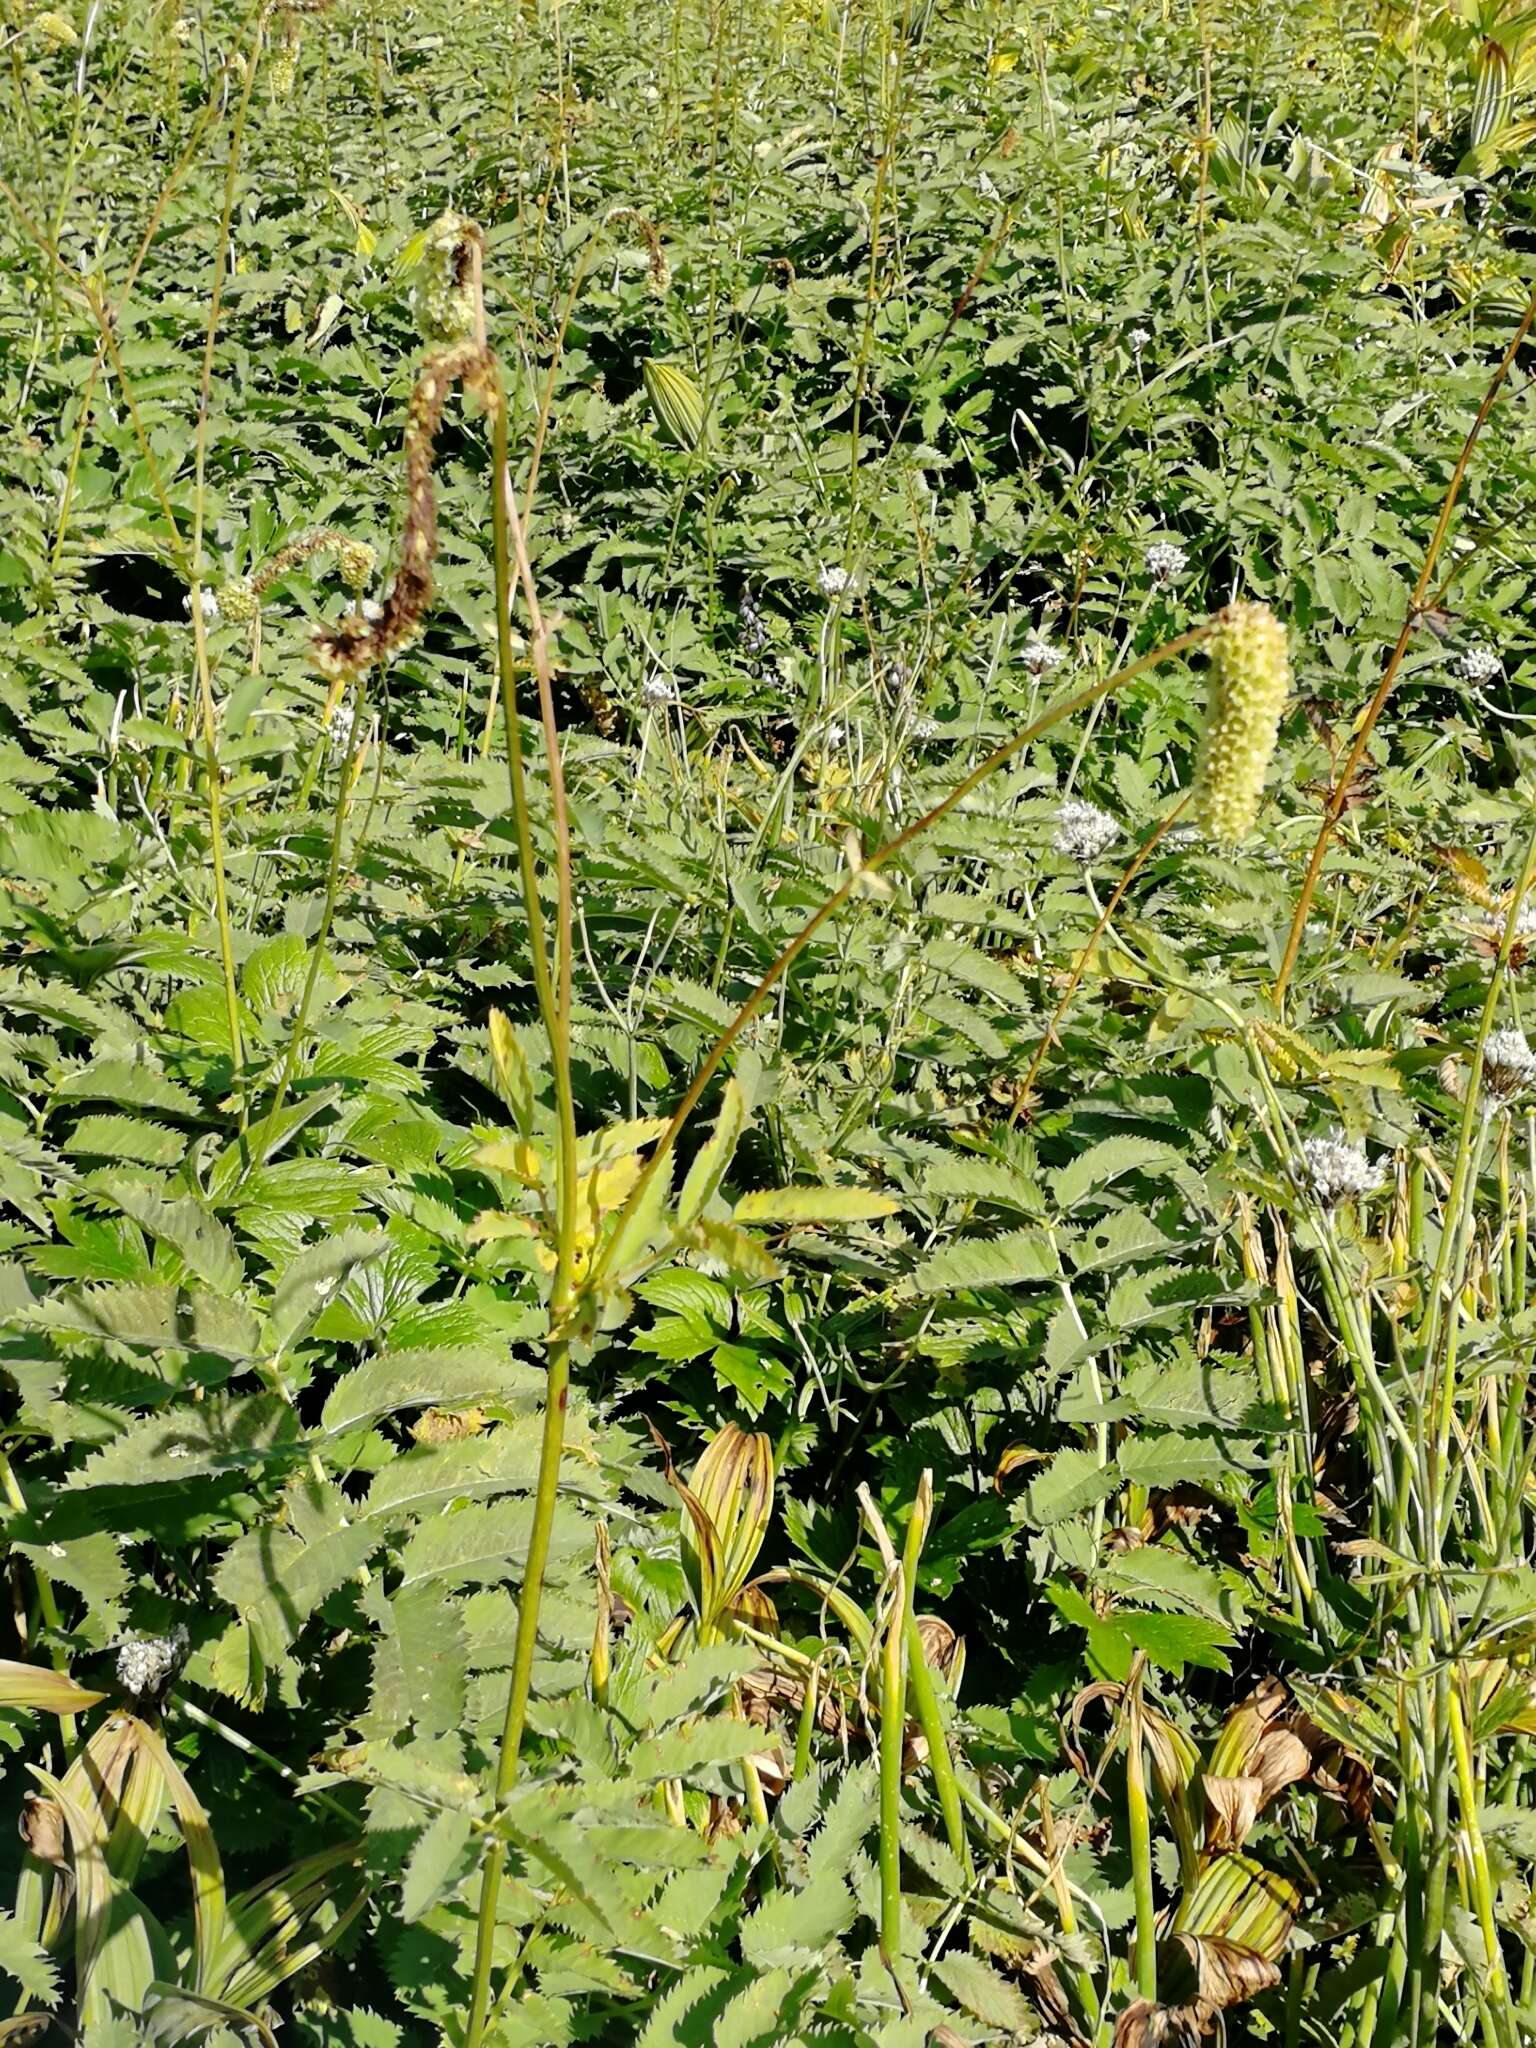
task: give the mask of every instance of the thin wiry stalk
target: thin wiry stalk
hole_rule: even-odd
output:
[[[206,468],[214,357],[222,303],[242,146],[265,17],[264,10],[257,14],[246,62],[246,74],[231,129],[223,199],[215,248],[214,273],[202,360],[195,442],[193,531],[191,541],[189,595],[204,744],[211,858],[232,1067],[241,1097],[240,1121],[243,1132],[247,1115],[243,1075],[244,1053],[227,886],[222,811],[222,771],[219,758],[217,719],[201,594],[202,548],[206,516]]]
[[[357,754],[350,749],[340,768],[320,920],[311,944],[308,967],[272,1099],[263,1122],[250,1141],[250,1165],[260,1164],[266,1147],[275,1134],[277,1121],[295,1076],[322,968],[340,891],[346,822],[360,764]],[[353,702],[351,732],[361,746],[366,699],[367,671],[358,676]]]
[[[864,857],[861,868],[849,874],[782,949],[710,1049],[617,1217],[604,1249],[596,1256],[587,1285],[591,1288],[601,1279],[612,1250],[664,1164],[670,1159],[678,1137],[714,1075],[750,1021],[819,931],[856,892],[863,876],[881,868],[952,811],[991,774],[1044,733],[1151,668],[1200,644],[1209,635],[1209,624],[1200,625],[1153,650],[1118,671],[1048,709],[989,754],[942,799],[910,825]]]
[[[1425,608],[1434,573],[1476,444],[1520,349],[1536,320],[1536,294],[1534,290],[1514,335],[1496,369],[1463,444],[1446,491],[1421,571],[1413,590],[1400,633],[1329,797],[1299,893],[1282,961],[1273,988],[1275,1005],[1282,1005],[1294,970],[1330,839],[1348,801],[1352,786],[1377,722],[1393,690],[1414,631]]]
[[[1015,1097],[1020,1104],[1028,1102],[1035,1080],[1050,1049],[1058,1043],[1059,1028],[1083,978],[1096,947],[1137,874],[1192,800],[1195,792],[1191,789],[1177,802],[1148,835],[1122,873],[1090,933],[1080,949],[1066,985],[1038,1043]]]
[[[554,1069],[559,1139],[557,1167],[556,1264],[551,1290],[543,1425],[533,1513],[495,1781],[496,1803],[504,1802],[517,1778],[532,1678],[539,1612],[555,1517],[570,1379],[569,1316],[577,1214],[576,1137],[570,1066],[572,900],[569,829],[549,666],[547,632],[537,598],[509,472],[506,398],[492,359],[492,508],[498,656],[514,822],[537,992]],[[520,741],[511,626],[514,552],[530,619],[531,651],[543,715],[556,843],[557,914],[553,978],[547,954]],[[490,1984],[497,1910],[507,1848],[498,1835],[487,1849],[482,1875],[471,1998],[464,2048],[480,2048],[490,2006]]]

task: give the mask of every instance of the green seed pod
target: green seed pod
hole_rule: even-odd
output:
[[[659,424],[678,445],[689,450],[697,448],[703,438],[705,425],[705,408],[703,394],[697,382],[686,372],[672,365],[647,360],[641,368],[647,397]]]
[[[337,561],[343,581],[355,592],[361,592],[367,585],[373,573],[376,562],[375,550],[368,543],[349,537],[343,537],[337,543]]]
[[[1264,603],[1238,601],[1215,615],[1208,644],[1211,666],[1209,709],[1196,780],[1194,816],[1206,835],[1228,847],[1241,841],[1255,824],[1290,685],[1290,668],[1284,627]]]
[[[243,577],[226,580],[215,596],[220,616],[227,622],[246,623],[257,617],[259,602],[250,577]]]

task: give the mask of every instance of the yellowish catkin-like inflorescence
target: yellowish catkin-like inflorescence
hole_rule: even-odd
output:
[[[60,13],[51,10],[42,12],[33,17],[30,26],[34,32],[55,49],[78,46],[79,37],[72,23]]]
[[[249,576],[228,579],[220,588],[215,596],[220,617],[228,622],[247,623],[256,617],[259,609],[259,601],[253,581]]]
[[[290,10],[281,10],[281,35],[272,43],[268,67],[268,86],[273,99],[284,100],[292,95],[296,77],[303,31],[302,22]]]
[[[342,579],[354,593],[359,593],[366,588],[376,565],[376,551],[368,543],[348,536],[339,539],[337,545],[337,560]]]
[[[453,211],[446,211],[427,230],[414,296],[421,335],[430,345],[440,346],[468,339],[476,332],[477,312],[473,259],[481,235],[477,224]]]
[[[1207,645],[1211,663],[1209,710],[1197,774],[1193,816],[1208,837],[1223,845],[1235,845],[1247,835],[1256,821],[1291,681],[1285,629],[1266,604],[1246,601],[1233,603],[1215,615]]]

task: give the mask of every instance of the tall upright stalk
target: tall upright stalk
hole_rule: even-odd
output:
[[[205,526],[207,447],[215,348],[221,312],[239,165],[249,104],[257,73],[265,10],[258,17],[247,59],[245,77],[232,125],[202,362],[195,441],[194,507],[189,590],[204,750],[211,857],[221,963],[232,1064],[241,1099],[242,1131],[246,1117],[243,1076],[243,1047],[228,895],[222,805],[222,772],[205,621],[201,604],[202,544]]]
[[[570,1384],[569,1321],[577,1214],[576,1137],[570,1062],[572,899],[569,828],[549,666],[547,633],[535,590],[508,466],[508,405],[498,372],[493,377],[491,493],[499,676],[507,741],[509,783],[536,990],[554,1072],[558,1129],[555,1266],[548,1311],[547,1362],[539,1466],[495,1783],[496,1804],[504,1802],[517,1778],[530,1694],[540,1606],[555,1517]],[[547,951],[520,738],[512,634],[514,552],[532,628],[530,647],[539,689],[556,839],[557,911],[553,976]],[[506,1855],[505,1842],[492,1834],[483,1866],[466,2048],[480,2048],[488,2015],[496,1917]]]

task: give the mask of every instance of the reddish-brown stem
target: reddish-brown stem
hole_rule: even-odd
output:
[[[1376,724],[1392,692],[1414,630],[1423,612],[1437,560],[1444,544],[1476,444],[1518,353],[1536,319],[1536,295],[1534,291],[1517,329],[1495,371],[1454,466],[1421,572],[1413,591],[1399,635],[1327,803],[1294,912],[1283,959],[1272,991],[1276,1006],[1282,1005],[1295,967],[1304,930],[1333,831],[1348,801],[1349,793]]]

